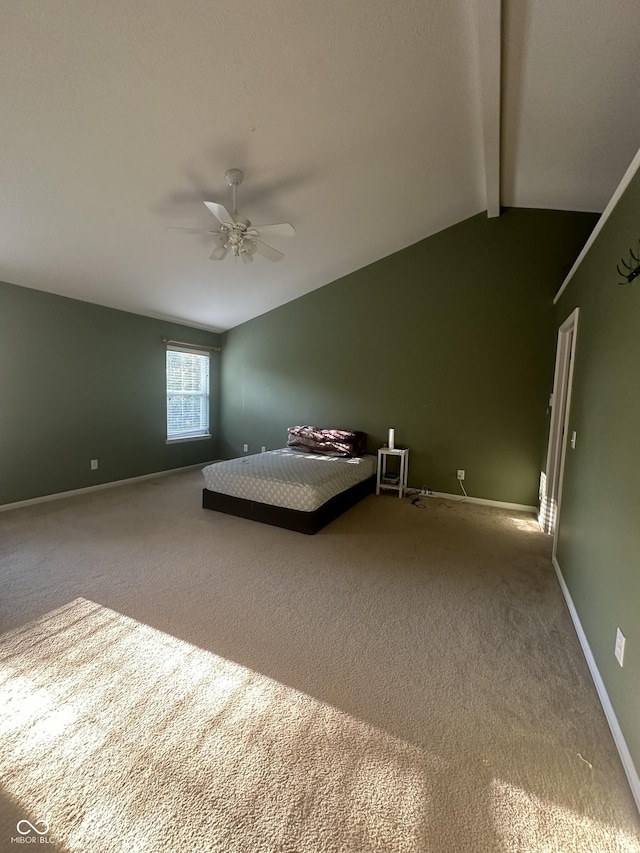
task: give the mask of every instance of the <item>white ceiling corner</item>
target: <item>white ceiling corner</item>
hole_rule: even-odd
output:
[[[300,4],[297,0],[268,0],[242,7],[224,0],[172,2],[165,0],[117,0],[97,5],[74,0],[0,0],[0,93],[2,108],[0,127],[0,279],[116,308],[213,329],[226,329],[269,310],[479,212],[509,206],[602,211],[640,143],[640,113],[637,109],[639,19],[637,0],[566,0],[562,3],[533,0],[358,0]],[[203,200],[231,202],[224,174],[229,167],[243,168],[246,177],[239,191],[239,211],[255,222],[291,221],[298,236],[271,242],[287,256],[276,265],[260,257],[252,266],[208,260],[212,248],[207,237],[167,232],[167,226],[206,228],[213,224]]]

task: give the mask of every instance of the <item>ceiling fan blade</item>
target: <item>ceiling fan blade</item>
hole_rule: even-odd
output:
[[[222,204],[214,202],[206,202],[205,200],[204,204],[214,216],[221,224],[230,223],[235,223],[234,218]]]
[[[295,228],[289,223],[281,223],[279,224],[255,225],[254,228],[258,231],[261,236],[266,236],[270,237],[274,236],[281,237],[292,237],[296,235]]]
[[[256,247],[256,252],[262,255],[270,260],[275,262],[279,261],[284,257],[283,253],[269,246],[260,240],[256,239],[254,240]]]
[[[212,231],[205,229],[187,228],[167,226],[165,230],[179,231],[184,233],[197,234],[207,233],[214,234],[219,232]]]
[[[229,249],[224,246],[217,246],[214,250],[210,256],[210,259],[219,261],[224,260],[229,250]]]

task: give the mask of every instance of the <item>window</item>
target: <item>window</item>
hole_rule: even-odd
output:
[[[208,352],[171,346],[167,347],[166,358],[167,416],[167,441],[186,440],[201,437],[209,437],[210,383],[210,361]]]

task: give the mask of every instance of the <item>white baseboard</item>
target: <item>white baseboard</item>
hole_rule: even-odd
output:
[[[426,497],[433,497],[446,499],[461,502],[472,503],[500,508],[537,514],[539,510],[538,507],[485,499],[477,498],[469,496],[465,497],[461,495],[437,492],[432,492]]]
[[[64,492],[50,494],[20,501],[0,505],[0,512],[24,507],[32,505],[79,495],[95,491],[169,475],[183,471],[204,467],[212,462],[202,462],[197,464],[170,469],[120,480],[107,482]]]
[[[640,777],[635,767],[609,697],[604,683],[600,674],[569,591],[558,562],[554,554],[552,558],[553,565],[579,640],[608,723],[634,798],[638,809],[640,812]]]

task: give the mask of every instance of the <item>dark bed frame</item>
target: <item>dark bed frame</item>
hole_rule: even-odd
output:
[[[234,515],[310,535],[314,534],[345,512],[369,494],[375,491],[376,477],[372,476],[330,499],[313,512],[308,512],[275,506],[254,501],[230,496],[203,488],[203,508]]]

